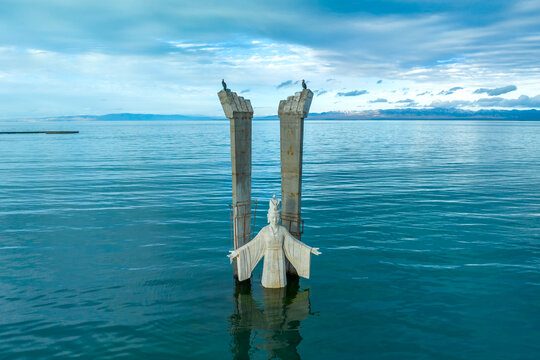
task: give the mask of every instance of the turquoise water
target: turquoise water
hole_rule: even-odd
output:
[[[270,358],[307,359],[540,359],[540,122],[463,121],[306,121],[303,194],[304,242],[321,249],[323,255],[312,258],[312,277],[281,291],[263,291],[260,284],[261,266],[255,271],[251,289],[235,288],[227,253],[231,246],[228,204],[231,200],[229,126],[226,121],[132,122],[0,122],[1,130],[80,130],[78,135],[0,135],[0,359],[86,358],[91,359],[265,359]],[[253,130],[253,197],[260,200],[256,229],[264,225],[268,197],[280,193],[279,122],[255,120]]]

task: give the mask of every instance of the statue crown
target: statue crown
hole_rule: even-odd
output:
[[[270,199],[269,206],[269,212],[278,212],[279,214],[279,210],[280,200],[276,198],[275,194],[274,194],[272,199]]]

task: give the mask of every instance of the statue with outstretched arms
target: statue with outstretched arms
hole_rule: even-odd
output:
[[[280,288],[285,287],[287,283],[286,276],[286,267],[285,256],[296,270],[299,276],[309,279],[310,269],[310,254],[320,255],[319,249],[310,247],[293,237],[285,227],[279,225],[280,220],[280,213],[279,208],[280,200],[274,196],[270,201],[270,205],[268,213],[268,225],[262,228],[258,234],[249,242],[236,250],[230,251],[229,257],[231,262],[236,258],[238,271],[238,280],[242,281],[250,278],[253,270],[264,255],[264,264],[262,278],[262,286],[266,288]]]

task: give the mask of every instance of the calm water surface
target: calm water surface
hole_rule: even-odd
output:
[[[78,135],[0,135],[0,359],[86,358],[91,359],[268,359],[540,359],[540,122],[420,121],[306,121],[303,200],[304,240],[324,253],[312,259],[312,278],[276,292],[260,288],[261,264],[255,272],[251,289],[235,288],[226,254],[231,247],[228,205],[231,200],[229,126],[226,121],[94,122],[0,123],[2,130],[81,130]],[[279,122],[255,121],[253,127],[253,194],[261,203],[256,229],[264,225],[267,200],[273,193],[280,194]]]

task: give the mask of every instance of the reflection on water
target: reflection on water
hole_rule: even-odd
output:
[[[289,359],[301,359],[296,349],[302,340],[300,333],[300,321],[306,319],[310,312],[309,289],[300,291],[298,279],[289,279],[286,288],[276,289],[270,289],[262,288],[262,304],[254,299],[249,282],[237,284],[235,291],[236,310],[231,317],[230,332],[232,336],[231,349],[235,359],[249,359],[251,354],[260,347],[268,353],[268,358]]]

